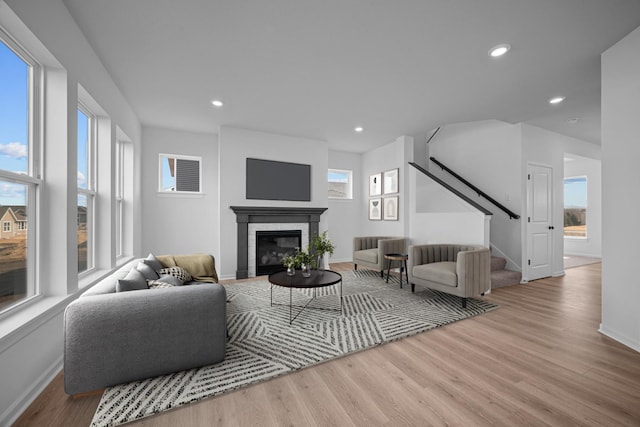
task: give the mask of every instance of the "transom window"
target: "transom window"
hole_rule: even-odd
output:
[[[352,190],[352,171],[348,170],[328,169],[328,197],[334,199],[353,199]]]
[[[160,154],[159,159],[160,163],[159,168],[159,191],[165,193],[170,193],[174,192],[181,193],[201,193],[201,157],[167,154]]]

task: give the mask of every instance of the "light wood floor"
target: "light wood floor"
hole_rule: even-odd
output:
[[[598,333],[601,302],[600,263],[567,270],[566,276],[497,289],[485,298],[500,305],[499,310],[332,361],[131,424],[135,426],[250,426],[356,425],[360,426],[437,425],[549,425],[554,426],[587,425],[599,426],[640,425],[640,354]],[[59,375],[17,422],[17,426],[88,426],[99,400],[100,395],[71,399],[64,394]],[[332,264],[335,270],[352,269],[351,264]]]

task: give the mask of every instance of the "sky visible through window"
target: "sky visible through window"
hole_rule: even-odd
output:
[[[349,177],[348,173],[346,172],[329,171],[328,174],[328,180],[329,182],[333,182],[348,183]]]
[[[587,181],[586,177],[577,177],[575,178],[564,178],[564,204],[565,208],[587,208]]]
[[[88,165],[87,161],[88,157],[89,129],[89,118],[79,108],[77,111],[77,122],[78,160],[77,183],[78,188],[87,189],[88,185],[87,176],[88,178]]]
[[[29,65],[25,62],[3,43],[0,41],[0,169],[11,172],[23,174],[28,174],[28,132],[29,110]],[[24,185],[15,184],[5,181],[0,181],[0,205],[26,205],[26,189]]]

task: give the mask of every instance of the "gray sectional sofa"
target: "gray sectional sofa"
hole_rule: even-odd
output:
[[[110,386],[217,363],[224,359],[226,340],[226,293],[224,287],[217,283],[213,257],[210,258],[214,273],[209,276],[194,274],[195,279],[184,283],[176,283],[169,277],[171,284],[150,289],[144,288],[132,290],[133,280],[126,280],[138,266],[143,269],[145,262],[142,258],[131,261],[89,289],[67,307],[64,316],[64,385],[66,393],[73,395],[104,388]],[[164,260],[162,267],[178,266],[181,260],[190,265],[208,264],[200,254],[196,264],[190,256],[155,258]]]

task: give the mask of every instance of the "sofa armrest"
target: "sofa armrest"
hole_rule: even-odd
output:
[[[491,285],[490,274],[491,276],[491,256],[489,248],[479,248],[475,249],[457,252],[456,273],[458,277],[459,286],[463,286],[467,290],[467,294],[472,295],[480,294],[490,289]]]
[[[226,339],[226,291],[221,285],[208,283],[160,289],[133,291],[83,297],[74,301],[66,308],[64,318],[64,373],[65,391],[69,394],[76,394],[130,381],[166,374],[218,362],[224,358]]]

